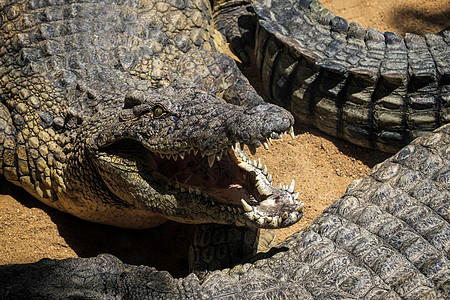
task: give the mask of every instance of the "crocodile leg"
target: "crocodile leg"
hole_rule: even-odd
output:
[[[230,47],[235,54],[239,57],[244,64],[249,64],[250,59],[246,50],[246,46],[254,47],[255,40],[256,18],[250,1],[237,0],[233,1],[215,0],[213,3],[213,14],[215,26],[224,36],[230,44]]]
[[[199,225],[192,244],[189,255],[189,259],[190,271],[201,277],[205,275],[208,271],[219,270],[226,268],[232,267],[249,259],[256,253],[259,236],[259,229],[251,229],[244,227],[240,227],[215,224],[207,224],[203,225]]]

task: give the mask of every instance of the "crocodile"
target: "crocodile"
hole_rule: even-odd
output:
[[[267,170],[262,165],[250,163],[240,145],[252,148],[261,145],[268,147],[268,140],[285,132],[293,133],[293,118],[287,111],[275,105],[266,103],[249,84],[230,57],[214,50],[224,41],[214,28],[206,3],[201,1],[183,2],[137,1],[88,3],[69,1],[2,1],[2,31],[0,129],[1,173],[10,181],[22,187],[45,204],[89,221],[129,228],[151,228],[170,220],[188,223],[217,223],[258,228],[277,228],[291,225],[301,218],[302,205],[293,189],[280,190],[273,187]]]
[[[366,29],[354,22],[350,23],[322,6],[318,0],[282,0],[277,1],[259,1],[236,7],[223,2],[217,8],[219,29],[229,40],[234,41],[231,45],[244,61],[248,61],[244,48],[246,44],[254,45],[255,64],[263,84],[264,92],[273,102],[291,111],[297,121],[317,128],[327,134],[361,146],[394,153],[417,137],[450,121],[449,42],[449,30],[436,34],[428,34],[424,37],[408,32],[404,37],[391,32],[382,33],[373,28]],[[258,17],[260,22],[252,22],[252,9]]]
[[[1,94],[0,119],[3,175],[45,203],[88,220],[132,228],[155,226],[168,219],[189,223],[215,223],[253,228],[277,228],[293,224],[301,217],[302,206],[294,191],[294,183],[282,189],[272,188],[267,170],[259,163],[249,161],[241,146],[246,144],[251,151],[292,128],[293,117],[282,108],[265,103],[226,55],[220,53],[223,42],[215,30],[209,3],[198,1],[117,1],[94,3],[71,3],[61,0],[2,3]],[[0,270],[0,295],[6,299],[29,298],[61,299],[66,298],[98,299],[245,298],[305,299],[342,298],[445,298],[450,296],[448,263],[450,246],[448,145],[450,137],[450,125],[444,125],[433,133],[420,137],[385,162],[375,167],[370,175],[352,183],[346,193],[305,229],[293,235],[279,246],[231,268],[211,270],[176,279],[166,272],[149,267],[126,265],[110,254],[84,259],[44,260],[35,264],[2,266]],[[239,31],[238,42],[232,43],[245,58],[244,46],[254,26],[256,56],[263,80],[274,102],[289,109],[298,120],[302,118],[327,132],[356,142],[355,134],[362,135],[363,145],[392,151],[412,138],[445,123],[449,63],[447,38],[449,30],[426,38],[439,46],[429,46],[435,65],[431,76],[410,67],[412,82],[404,73],[382,72],[419,54],[413,51],[406,56],[398,36],[360,30],[331,15],[315,1],[251,3],[240,1],[226,3],[219,1],[215,6],[218,28],[222,16],[241,26],[235,12],[245,10],[244,33],[233,25],[227,35]],[[356,46],[367,41],[366,55],[373,42],[379,46],[385,42],[387,58],[391,53],[399,60],[385,63],[382,58],[374,71],[362,63],[356,68],[348,68],[340,52],[351,48],[354,37]],[[327,60],[309,48],[309,52],[294,41],[304,33],[298,30],[297,18],[313,24],[318,31],[310,30],[313,39],[328,41],[327,47],[338,49]],[[204,225],[196,237],[200,258],[210,260],[219,254],[200,250],[223,236],[223,227]],[[439,117],[431,123],[419,121],[410,128],[407,120],[416,106]],[[346,105],[359,97],[354,109],[368,109],[363,100],[370,98],[368,116],[358,113],[349,126]],[[224,185],[216,187],[214,179],[202,179],[203,172],[194,173],[191,169],[198,166]],[[378,127],[380,111],[387,114],[394,125]],[[410,36],[409,50],[424,45],[419,38]],[[286,69],[286,53],[299,60]],[[436,81],[420,90],[417,85],[431,79]],[[253,24],[253,8],[260,21]],[[306,115],[300,117],[300,110],[306,106]],[[271,61],[271,50],[278,52]],[[312,70],[309,77],[300,77]]]

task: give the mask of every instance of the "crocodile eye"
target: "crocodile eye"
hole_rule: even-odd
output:
[[[159,118],[166,114],[167,112],[164,107],[158,104],[155,104],[152,109],[153,113],[153,115],[155,118]]]

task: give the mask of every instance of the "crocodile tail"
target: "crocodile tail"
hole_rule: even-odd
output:
[[[450,28],[436,34],[428,34],[424,37],[407,33],[405,37],[389,32],[383,33],[371,28],[365,29],[357,23],[351,23],[323,8],[320,2],[308,0],[300,1],[279,0],[273,1],[255,1],[254,8],[259,19],[255,47],[256,64],[266,90],[275,103],[289,109],[298,121],[314,126],[326,133],[361,146],[394,152],[413,139],[450,121],[450,59],[448,55],[450,48]]]

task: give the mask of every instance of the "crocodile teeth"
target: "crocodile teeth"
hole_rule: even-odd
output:
[[[298,215],[294,212],[292,213],[290,214],[292,215],[290,215],[293,222],[296,222],[298,219]]]
[[[182,153],[179,153],[180,158],[183,160],[184,160],[185,156],[185,152],[180,152]]]
[[[193,149],[194,156],[195,155],[197,155],[199,150],[197,149]]]
[[[271,145],[272,143],[272,138],[269,137],[268,140]]]
[[[177,154],[173,154],[172,156],[173,160],[177,161],[178,155]]]
[[[270,183],[272,183],[272,176],[270,173],[267,178]]]
[[[201,193],[201,192],[197,187],[195,190],[196,195],[200,195]]]
[[[301,212],[303,210],[304,204],[305,203],[301,203],[297,206],[296,211]]]
[[[192,187],[188,187],[189,194],[190,192],[192,194],[194,191]]]
[[[297,192],[294,196],[293,198],[296,200],[298,200],[299,194],[299,192]]]
[[[287,219],[289,215],[288,214],[287,212],[284,212],[282,216],[282,219]]]
[[[222,151],[221,151],[217,153],[216,157],[217,161],[220,161],[222,159],[222,155],[223,155]]]
[[[254,155],[256,152],[256,146],[255,144],[254,144],[247,145],[248,148],[252,155]]]
[[[293,178],[289,186],[288,191],[289,193],[293,193],[294,191],[295,186],[295,182]]]
[[[258,160],[257,168],[262,170],[263,168],[263,164],[262,166],[261,160],[259,157]]]
[[[269,174],[268,173],[267,168],[264,164],[263,173],[265,175]]]
[[[237,150],[241,150],[240,145],[239,141],[238,143],[237,141],[235,144],[235,149]]]
[[[241,199],[241,203],[243,207],[244,211],[249,212],[250,212],[254,209],[243,199]]]
[[[212,168],[214,164],[215,160],[215,155],[209,155],[208,158],[208,163],[210,168]]]
[[[265,222],[264,223],[264,218],[260,216],[261,217],[256,217],[255,215],[256,223],[257,223],[261,226],[263,226]]]
[[[263,143],[263,147],[267,150],[269,150],[269,146],[267,142],[265,140]]]
[[[289,134],[293,140],[294,138],[295,140],[294,130],[292,125],[289,129]]]

